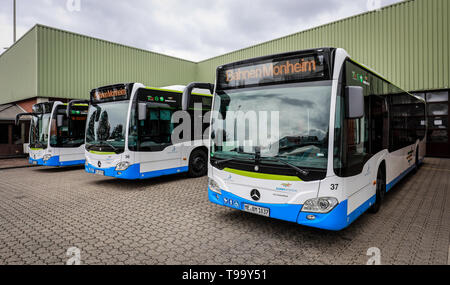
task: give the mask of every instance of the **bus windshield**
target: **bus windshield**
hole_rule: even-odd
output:
[[[330,119],[331,81],[318,81],[314,82],[289,84],[261,87],[218,91],[215,97],[212,130],[211,134],[212,142],[211,153],[215,159],[253,160],[257,157],[263,163],[281,165],[291,164],[298,167],[323,170],[327,168],[329,123]],[[261,127],[266,124],[267,133],[262,135],[267,139],[266,145],[261,145]],[[253,112],[257,116],[259,122],[255,124],[248,121],[252,116],[248,114]],[[244,112],[246,120],[239,119],[239,116],[231,116],[233,111],[235,115],[240,111]],[[248,142],[249,137],[257,138],[256,141]],[[267,119],[263,121],[261,116],[265,113]],[[221,124],[214,123],[218,120],[222,120]]]
[[[117,102],[103,103],[96,105],[90,105],[89,110],[87,124],[88,124],[86,132],[86,149],[89,151],[105,151],[119,153],[123,153],[125,146],[125,135],[127,120],[129,101],[119,101]]]
[[[46,149],[48,144],[48,136],[49,125],[51,114],[47,113],[48,114],[41,114],[32,117],[30,129],[30,147],[35,148],[41,148]]]

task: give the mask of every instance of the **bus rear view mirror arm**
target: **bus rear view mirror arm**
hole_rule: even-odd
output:
[[[351,119],[355,119],[362,118],[364,115],[364,99],[363,88],[359,86],[346,86],[345,89],[346,114],[346,118]]]
[[[193,82],[186,86],[186,87],[183,92],[182,99],[182,110],[184,111],[188,110],[191,94],[194,89],[206,89],[210,91],[211,95],[213,94],[214,90],[214,84],[208,83]]]
[[[26,116],[36,116],[40,114],[32,113],[21,113],[16,115],[15,123],[16,127],[19,123],[21,117]]]

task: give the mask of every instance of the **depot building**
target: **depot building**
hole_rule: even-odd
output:
[[[370,67],[403,89],[419,95],[428,102],[428,155],[436,157],[450,157],[449,129],[448,120],[450,80],[450,19],[450,0],[407,0],[396,4],[290,35],[199,62],[194,62],[102,40],[37,24],[0,56],[0,157],[24,154],[23,144],[28,142],[29,121],[23,120],[19,126],[14,125],[15,114],[32,111],[31,107],[36,103],[57,100],[64,102],[74,99],[88,99],[90,90],[96,87],[125,82],[138,82],[154,87],[185,84],[195,81],[215,83],[215,70],[219,65],[255,57],[291,51],[322,47],[337,47],[346,49],[354,59]]]

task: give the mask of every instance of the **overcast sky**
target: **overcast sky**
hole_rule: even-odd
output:
[[[403,0],[197,0],[135,0],[131,1],[119,0],[17,0],[17,32],[19,38],[37,23],[99,38],[194,61],[198,61],[287,35],[367,11],[376,7],[389,5]],[[12,22],[13,0],[0,0],[0,51],[12,44]]]

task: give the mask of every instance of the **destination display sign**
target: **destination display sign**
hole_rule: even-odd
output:
[[[129,98],[129,90],[128,85],[122,84],[118,84],[120,85],[116,85],[98,88],[91,91],[91,102],[94,103],[110,102],[124,100],[128,100]]]
[[[176,109],[181,108],[181,102],[182,92],[175,92],[167,90],[163,90],[146,88],[140,88],[137,93],[137,97],[139,102],[144,103],[142,102],[149,103],[156,103],[163,104],[169,107]]]
[[[219,89],[241,88],[271,84],[275,84],[291,82],[296,82],[309,80],[328,79],[328,63],[324,54],[317,53],[312,54],[292,55],[284,58],[280,57],[258,61],[227,65],[218,70],[218,84]]]

